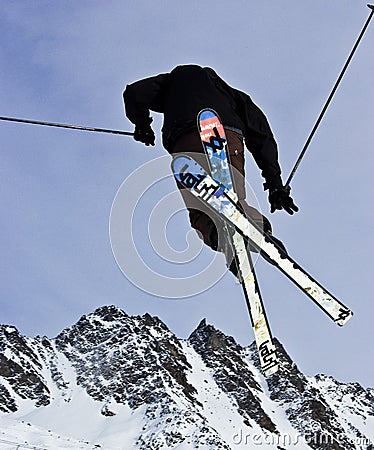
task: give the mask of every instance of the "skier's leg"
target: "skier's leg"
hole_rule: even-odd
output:
[[[209,211],[209,216],[202,211],[190,209],[189,214],[191,226],[196,230],[199,236],[204,242],[205,244],[209,246],[214,250],[223,253],[225,257],[227,266],[232,273],[238,278],[238,270],[233,247],[232,248],[231,240],[227,238],[227,233],[234,235],[234,230],[228,225],[223,222],[218,216],[213,221],[211,217],[213,212]]]
[[[199,210],[195,209],[189,208],[189,217],[191,226],[196,230],[199,237],[203,240],[205,244],[212,248],[213,250],[217,251],[219,247],[219,240],[218,231],[217,227],[211,217],[205,213]]]

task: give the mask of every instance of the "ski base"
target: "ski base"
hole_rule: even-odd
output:
[[[243,215],[224,186],[214,181],[196,161],[186,155],[177,155],[172,162],[172,168],[175,178],[195,196],[219,213],[224,221],[228,222],[246,239],[267,259],[268,259],[302,290],[339,326],[343,326],[352,317],[353,312],[325,289],[294,261],[280,249],[270,236],[264,235],[261,229],[247,217]]]

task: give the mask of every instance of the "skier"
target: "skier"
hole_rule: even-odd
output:
[[[164,114],[162,133],[164,147],[170,154],[185,153],[193,153],[194,159],[198,153],[205,154],[196,123],[197,114],[204,108],[210,108],[216,111],[223,122],[227,137],[231,169],[234,185],[241,209],[267,233],[272,234],[271,222],[257,210],[246,203],[244,156],[244,143],[254,158],[265,180],[264,189],[269,191],[268,199],[271,207],[271,213],[277,210],[284,210],[291,215],[299,210],[291,198],[289,189],[283,186],[278,158],[277,146],[266,117],[247,94],[231,87],[210,68],[193,65],[176,66],[170,73],[165,73],[140,80],[128,85],[123,93],[126,115],[135,126],[134,139],[148,146],[155,146],[155,135],[151,127],[152,120],[150,110]],[[188,210],[191,226],[195,229],[206,244],[216,251],[224,251],[229,268],[234,271],[231,262],[232,255],[226,254],[225,239],[222,232],[223,228],[220,219],[180,186],[179,187]],[[206,157],[198,162],[207,169]],[[278,240],[279,245],[284,248],[283,244]]]

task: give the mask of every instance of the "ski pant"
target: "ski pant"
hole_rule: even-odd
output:
[[[181,185],[177,183],[189,213],[189,218],[191,225],[197,232],[200,238],[215,251],[224,251],[226,239],[223,229],[223,222],[221,218]],[[255,221],[266,232],[271,232],[271,225],[268,219],[264,216],[256,209],[248,205],[245,200],[246,196],[245,183],[244,146],[243,137],[240,133],[225,129],[229,152],[229,159],[234,188],[238,196],[238,200],[245,214]],[[179,138],[173,148],[173,154],[183,153],[187,154],[193,158],[209,173],[209,164],[201,142],[199,132],[193,131]]]

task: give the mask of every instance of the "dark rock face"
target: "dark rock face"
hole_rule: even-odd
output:
[[[350,398],[355,402],[355,406],[341,405],[331,402],[332,398],[341,398],[343,392],[351,390],[351,386],[355,386],[353,390],[360,396],[361,402],[365,405],[365,409],[360,409],[367,415],[373,415],[374,396],[372,390],[365,390],[357,383],[353,385],[346,385],[338,382],[331,377],[326,384],[327,390],[323,384],[327,377],[318,374],[315,378],[307,377],[300,372],[297,366],[291,359],[279,341],[275,340],[276,347],[281,361],[281,370],[268,379],[269,394],[271,399],[284,406],[288,418],[292,425],[304,435],[310,447],[317,450],[347,450],[361,448],[356,446],[355,442],[368,442],[367,438],[349,421],[345,413],[347,408],[353,409],[355,415],[358,409],[356,394]],[[260,364],[253,344],[251,345],[256,366]]]
[[[39,376],[42,365],[37,356],[29,346],[27,340],[21,336],[16,328],[7,326],[0,326],[0,377],[10,386],[12,391],[18,395],[21,399],[30,399],[35,401],[35,407],[49,405],[49,390],[43,377]],[[0,396],[4,398],[5,402],[0,404],[0,409],[5,412],[13,412],[17,409],[15,400],[12,396],[9,389],[7,390],[2,383],[0,386]],[[11,354],[12,357],[6,356]]]
[[[12,326],[0,326],[0,414],[13,415],[27,402],[29,408],[42,408],[59,399],[69,404],[77,388],[81,389],[92,399],[100,404],[101,414],[109,420],[116,416],[119,405],[125,405],[133,411],[143,411],[143,427],[138,431],[136,449],[171,449],[183,444],[190,448],[229,449],[238,448],[228,432],[224,433],[210,415],[221,415],[219,407],[209,409],[211,390],[229,407],[231,415],[223,416],[228,423],[234,419],[247,430],[253,430],[278,442],[267,448],[282,449],[281,439],[285,431],[284,419],[288,420],[287,430],[304,439],[303,447],[318,450],[372,449],[370,440],[365,434],[367,422],[374,419],[374,390],[361,387],[358,383],[343,384],[325,375],[310,377],[303,375],[280,343],[275,341],[281,362],[281,370],[265,381],[258,371],[259,363],[255,345],[245,348],[203,320],[186,341],[179,339],[156,317],[148,315],[131,317],[115,306],[105,306],[82,318],[74,325],[64,330],[54,340],[45,337],[25,338]]]
[[[127,403],[134,409],[144,404],[158,403],[164,398],[165,383],[181,391],[180,394],[193,401],[194,387],[188,384],[185,372],[189,367],[178,340],[158,318],[153,318],[147,314],[143,317],[130,318],[123,312],[113,307],[104,307],[95,311],[94,315],[82,317],[76,325],[63,331],[56,339],[56,348],[64,354],[72,363],[76,371],[78,385],[85,387],[90,396],[99,401],[106,401],[111,397],[118,403]]]
[[[261,391],[260,385],[256,382],[250,367],[245,359],[245,355],[242,348],[235,342],[233,338],[225,335],[203,320],[189,338],[189,341],[208,367],[212,369],[214,374],[214,378],[219,387],[233,399],[237,404],[239,412],[243,415],[246,424],[249,425],[248,417],[261,425],[261,427],[270,432],[276,432],[277,428],[262,408],[260,400],[255,393]]]

